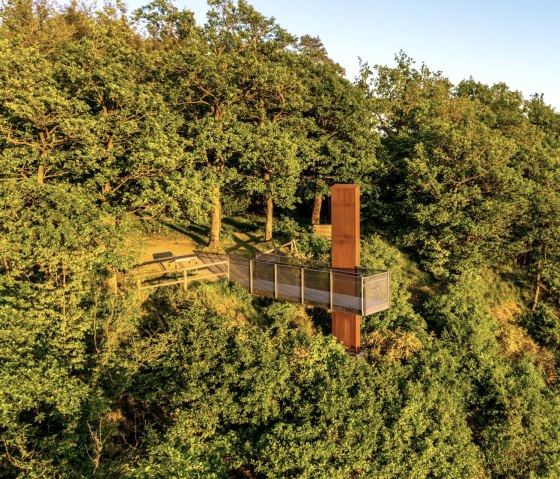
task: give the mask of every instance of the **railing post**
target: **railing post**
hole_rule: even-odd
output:
[[[250,260],[249,263],[249,291],[252,295],[253,293],[253,285],[254,265],[254,260]]]
[[[333,271],[331,268],[329,271],[330,293],[330,310],[333,310]]]
[[[390,303],[390,271],[387,271],[387,304],[389,307]]]
[[[187,269],[184,269],[183,274],[184,272],[184,290],[187,291],[187,284],[188,286],[187,279]]]
[[[277,263],[274,263],[273,267],[274,273],[274,298],[277,299],[278,297],[278,284]]]
[[[301,290],[301,303],[304,304],[304,291],[305,289],[304,284],[305,278],[304,271],[304,267],[300,267],[300,272]]]
[[[364,316],[365,314],[365,290],[364,277],[362,276],[360,276],[361,288],[361,315]]]

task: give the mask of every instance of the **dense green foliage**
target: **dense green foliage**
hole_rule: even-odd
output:
[[[98,10],[72,3],[57,9],[40,0],[8,0],[0,8],[0,478],[476,478],[560,478],[560,397],[557,392],[560,346],[560,115],[537,95],[527,100],[504,84],[488,86],[469,78],[458,85],[400,53],[394,66],[363,67],[354,84],[328,56],[318,37],[295,37],[242,1],[210,0],[206,24],[197,26],[192,13],[158,0],[129,15],[118,2]],[[391,269],[392,308],[363,320],[364,359],[351,358],[321,327],[320,314],[299,306],[253,298],[235,284],[198,284],[187,291],[171,288],[143,294],[127,282],[134,260],[132,218],[166,218],[187,228],[205,229],[211,247],[220,248],[222,213],[265,215],[265,239],[300,237],[300,255],[326,257],[329,241],[313,236],[299,213],[318,221],[322,202],[334,182],[356,182],[363,188],[363,266]]]

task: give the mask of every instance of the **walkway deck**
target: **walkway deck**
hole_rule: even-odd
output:
[[[181,283],[186,289],[190,282],[205,279],[225,279],[239,283],[252,294],[270,297],[324,308],[333,311],[345,311],[363,315],[368,315],[390,308],[389,288],[390,278],[389,272],[362,268],[354,270],[333,269],[325,264],[276,255],[262,254],[256,257],[196,252],[192,255],[174,256],[170,253],[162,257],[138,266],[138,273],[134,276],[140,289],[145,289]],[[158,270],[141,273],[148,267]]]

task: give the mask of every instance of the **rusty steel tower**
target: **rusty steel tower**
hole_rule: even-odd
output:
[[[360,190],[359,185],[351,184],[334,184],[331,190],[332,260],[332,270],[341,270],[355,273],[360,266]],[[359,352],[360,348],[360,325],[361,315],[342,311],[332,311],[332,334],[349,350]],[[356,284],[335,280],[333,286],[334,292],[341,294],[357,295]]]

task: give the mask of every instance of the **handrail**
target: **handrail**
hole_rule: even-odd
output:
[[[320,266],[309,264],[307,264],[305,259],[292,258],[298,262],[294,263],[282,260],[283,257],[279,256],[278,255],[279,261],[273,262],[260,259],[256,257],[252,260],[260,264],[269,264],[271,265],[276,264],[284,266],[282,267],[305,268],[306,270],[323,271],[332,271],[338,274],[344,274],[355,277],[369,277],[379,275],[386,273],[386,270],[377,269],[375,268],[357,267],[354,269],[334,268],[328,263],[324,266]]]
[[[227,264],[230,262],[227,260],[218,262],[210,263],[205,263],[198,265],[183,268],[174,270],[169,270],[154,272],[147,273],[136,275],[132,275],[132,278],[137,279],[145,278],[151,276],[161,276],[172,273],[171,274],[175,273],[176,274],[185,272],[189,272],[210,267]]]
[[[300,259],[297,263],[282,261],[282,257],[263,259],[240,254],[224,255],[201,252],[196,256],[201,263],[189,267],[133,275],[140,289],[145,289],[182,283],[186,289],[190,281],[196,281],[207,278],[222,278],[239,282],[252,294],[256,294],[323,307],[332,310],[347,311],[357,314],[366,315],[387,309],[390,303],[389,272],[377,269],[360,267],[352,269],[345,269],[317,266]]]

